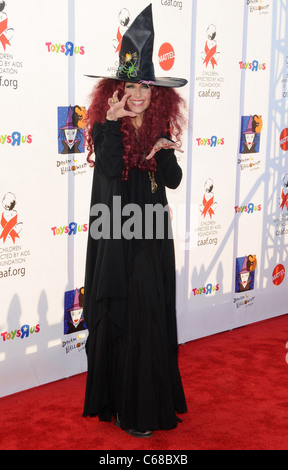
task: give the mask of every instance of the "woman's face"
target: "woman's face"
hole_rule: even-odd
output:
[[[125,94],[131,94],[127,101],[127,105],[131,111],[138,115],[143,115],[145,111],[149,106],[151,102],[151,89],[149,85],[143,84],[134,83],[126,82],[125,85],[125,91],[124,89]]]

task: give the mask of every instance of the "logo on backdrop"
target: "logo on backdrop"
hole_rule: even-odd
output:
[[[236,206],[234,208],[235,210],[235,214],[254,214],[261,211],[262,209],[263,204],[258,204],[250,203],[246,205]]]
[[[165,42],[167,43],[162,44],[159,50],[158,55],[159,62],[160,66],[163,70],[167,71],[171,70],[174,64],[175,60],[175,52],[173,46],[169,43]]]
[[[87,329],[84,319],[83,314],[84,287],[81,288],[65,292],[64,307],[64,333],[65,335],[82,331]]]
[[[264,3],[264,0],[246,0],[248,8],[248,10],[250,14],[254,14],[265,15],[269,13],[269,6],[270,6],[267,0]]]
[[[24,224],[18,216],[18,212],[16,209],[16,198],[15,194],[11,192],[7,192],[2,199],[2,212],[0,212],[0,279],[13,277],[17,276],[24,277],[26,273],[25,263],[30,254],[30,250],[22,248],[22,245],[18,244],[21,240],[20,235]]]
[[[8,16],[8,12],[6,8],[6,3],[4,0],[0,0],[0,87],[4,87],[9,88],[16,90],[19,84],[18,77],[20,71],[23,67],[23,62],[14,56],[12,52],[12,41],[14,34],[14,29],[10,26],[14,24],[13,23]]]
[[[209,25],[206,32],[207,38],[206,42],[205,43],[204,50],[201,55],[203,62],[206,66],[207,69],[209,65],[214,71],[214,68],[218,66],[218,64],[220,56],[220,52],[217,51],[216,31],[216,27],[212,24],[210,25]]]
[[[16,240],[21,238],[19,235],[22,229],[23,223],[18,221],[18,214],[15,208],[16,204],[16,197],[13,193],[9,192],[4,195],[2,203],[4,210],[1,215],[0,240],[3,240],[4,245],[7,240],[15,244]]]
[[[203,196],[202,204],[200,205],[200,209],[201,215],[204,219],[208,218],[212,219],[215,214],[217,204],[214,200],[214,195],[213,191],[214,187],[214,183],[212,179],[208,178],[204,186],[205,192]]]
[[[282,179],[281,188],[279,184],[279,194],[277,208],[277,214],[276,219],[275,217],[273,221],[275,228],[275,233],[276,237],[288,235],[288,174],[285,174]]]
[[[275,268],[272,275],[272,280],[274,285],[277,286],[281,285],[283,282],[284,281],[286,272],[285,271],[285,267],[281,264],[280,264],[275,267]]]
[[[10,42],[14,34],[14,29],[10,27],[10,24],[8,27],[8,20],[9,22],[8,16],[5,10],[6,5],[4,0],[0,0],[0,52],[2,48],[2,50],[6,51],[7,46],[11,46]]]
[[[280,146],[283,151],[287,151],[288,149],[288,128],[284,128],[286,129],[283,129],[280,135]]]
[[[240,293],[249,291],[254,290],[255,275],[255,271],[257,267],[257,259],[255,255],[250,255],[242,257],[236,259],[236,274],[235,289],[235,293]]]
[[[285,59],[285,63],[284,67],[283,67],[285,71],[284,78],[282,80],[283,87],[282,88],[282,97],[284,98],[288,98],[287,83],[288,85],[288,56],[286,56]]]
[[[201,221],[199,226],[194,229],[198,232],[198,240],[197,245],[202,246],[217,245],[219,233],[221,229],[221,225],[217,223],[215,219],[215,215],[217,208],[217,202],[215,201],[214,186],[214,182],[210,177],[205,181],[204,188],[204,192],[202,198],[201,204],[199,206]]]
[[[238,159],[238,163],[242,171],[248,169],[253,170],[257,170],[260,168],[261,160],[257,154],[259,154],[260,148],[261,133],[263,125],[262,117],[258,115],[251,115],[247,116],[242,116],[241,121],[241,131],[240,146],[239,153],[246,156]]]
[[[198,144],[198,146],[209,147],[214,148],[219,146],[219,145],[223,146],[224,144],[224,138],[219,138],[216,136],[211,136],[211,138],[196,138],[196,140]]]
[[[58,138],[58,154],[72,154],[83,153],[85,152],[84,135],[84,128],[85,126],[84,122],[86,114],[85,108],[77,106],[71,106],[67,107],[58,107],[58,127],[59,131]]]
[[[75,222],[70,222],[69,225],[65,225],[57,227],[58,226],[51,227],[51,231],[53,232],[53,236],[57,236],[68,235],[68,236],[75,235],[82,232],[87,232],[88,228],[88,224],[78,224]]]
[[[205,286],[201,287],[192,289],[194,296],[199,296],[203,295],[205,298],[204,294],[207,296],[219,291],[220,287],[219,284],[214,285],[210,283],[209,283]]]
[[[58,155],[69,155],[69,157],[65,159],[57,160],[57,168],[59,168],[62,176],[68,172],[72,171],[74,175],[83,174],[86,172],[87,163],[84,157],[85,149],[85,141],[84,134],[86,111],[84,107],[76,105],[77,106],[62,107],[58,107]],[[81,158],[81,154],[83,154],[83,158]]]
[[[161,0],[161,5],[170,7],[177,8],[181,11],[183,6],[183,2],[182,1],[174,0]]]
[[[274,219],[275,231],[276,236],[284,236],[288,234],[288,174],[285,174],[282,179],[281,188],[279,189],[278,208],[278,213],[276,218]]]
[[[117,29],[116,36],[113,40],[112,43],[116,53],[120,54],[120,51],[122,43],[122,38],[129,26],[130,18],[130,13],[126,8],[122,8],[124,9],[121,9],[118,15],[118,17],[119,25]]]
[[[196,76],[196,83],[198,83],[198,94],[199,98],[210,98],[219,99],[221,95],[221,87],[224,81],[224,79],[218,72],[220,60],[220,53],[218,47],[216,26],[213,24],[209,24],[207,28],[203,42],[203,48],[201,53],[202,73],[200,76]]]
[[[87,334],[87,327],[83,315],[83,309],[84,287],[81,288],[65,292],[64,303],[64,335],[70,335],[62,343],[62,349],[65,349],[66,354],[77,351],[79,352],[85,349]]]
[[[3,145],[12,145],[13,147],[22,145],[27,144],[31,144],[32,142],[32,136],[31,134],[27,135],[22,135],[19,131],[15,131],[10,134],[0,134],[0,143]]]
[[[78,55],[84,55],[85,53],[85,47],[83,46],[75,46],[73,42],[68,41],[64,44],[58,43],[53,44],[52,42],[47,42],[44,44],[48,47],[47,48],[48,53],[64,54],[66,56],[73,57],[71,56]]]
[[[253,60],[252,62],[240,61],[239,63],[241,71],[242,70],[246,70],[254,72],[254,71],[263,70],[263,71],[267,69],[267,67],[265,63],[259,63],[259,61],[257,60]]]
[[[247,255],[249,256],[240,257],[236,259],[235,293],[238,297],[234,297],[234,304],[236,308],[252,306],[255,299],[253,293],[255,285],[255,273],[257,266],[257,259],[255,255]]]
[[[288,212],[288,174],[286,174],[283,179],[283,186],[281,192],[280,205],[280,209],[283,211]]]
[[[30,337],[35,334],[39,333],[40,331],[40,323],[35,326],[31,326],[27,324],[26,324],[21,327],[21,328],[3,332],[0,335],[1,336],[3,341],[14,341],[20,339],[26,339]]]

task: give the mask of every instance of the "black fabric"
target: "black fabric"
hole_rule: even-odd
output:
[[[116,76],[101,77],[112,79],[137,83],[144,81],[153,82],[154,86],[175,87],[181,87],[187,84],[187,79],[167,77],[155,78],[153,61],[154,31],[152,13],[152,4],[150,4],[138,15],[122,37],[120,53],[119,55],[120,61]],[[100,78],[100,75],[85,75],[91,78]]]
[[[178,367],[178,353],[175,299],[175,264],[173,239],[169,238],[170,228],[170,218],[168,210],[165,214],[165,226],[163,239],[157,239],[156,227],[153,225],[152,238],[126,239],[122,237],[96,240],[89,236],[87,252],[84,306],[84,317],[89,330],[87,345],[88,372],[83,416],[98,416],[103,420],[110,420],[115,413],[119,413],[121,426],[124,430],[135,426],[138,430],[171,429],[177,425],[175,412],[186,412],[186,403]],[[155,177],[158,187],[156,193],[151,193],[151,184],[147,173],[134,167],[127,182],[122,181],[122,137],[119,123],[106,121],[105,124],[95,124],[94,132],[95,164],[91,204],[106,204],[112,210],[115,196],[121,196],[121,208],[128,203],[136,203],[145,214],[146,204],[167,206],[165,187],[176,188],[181,181],[182,173],[172,150],[162,150],[157,153],[158,167]],[[147,227],[144,215],[142,227],[144,234]],[[130,218],[126,215],[121,218],[122,225]],[[90,217],[91,230],[95,216]]]

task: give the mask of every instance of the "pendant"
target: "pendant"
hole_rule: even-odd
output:
[[[154,172],[148,172],[149,179],[151,183],[151,192],[154,194],[157,190],[158,186],[155,180],[155,177]]]

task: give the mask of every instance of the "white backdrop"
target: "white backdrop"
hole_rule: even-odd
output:
[[[187,103],[187,126],[183,139],[184,154],[178,154],[184,177],[181,186],[168,194],[172,212],[177,266],[177,307],[179,344],[184,342],[288,312],[287,299],[288,170],[287,165],[288,137],[287,103],[288,95],[288,63],[287,2],[283,0],[152,0],[155,32],[154,61],[157,76],[178,76],[188,78],[189,84],[180,91]],[[86,163],[82,121],[94,83],[85,74],[110,75],[117,67],[117,47],[121,33],[148,4],[147,0],[108,0],[104,3],[93,0],[52,0],[40,9],[37,0],[0,2],[0,166],[0,281],[1,297],[0,320],[0,397],[12,393],[85,371],[86,367],[85,344],[87,336],[81,308],[92,172]],[[69,126],[72,111],[78,117],[77,134],[72,137],[73,152],[68,154],[64,128]]]

